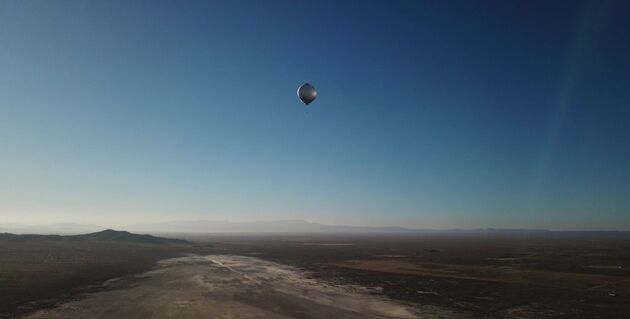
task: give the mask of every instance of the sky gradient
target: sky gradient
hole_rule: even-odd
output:
[[[630,2],[524,1],[199,1],[0,1],[0,222],[42,223],[75,222],[110,226],[181,219],[269,220],[300,219],[331,224],[386,225],[426,228],[516,227],[562,229],[630,229]],[[311,82],[320,92],[307,113],[294,94],[303,82]]]

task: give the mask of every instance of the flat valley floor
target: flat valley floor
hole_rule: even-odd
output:
[[[188,239],[188,244],[153,244],[129,242],[25,239],[0,241],[0,318],[322,318],[398,318],[561,319],[626,318],[630,310],[630,232],[513,232],[475,231],[402,234],[162,234],[167,237]]]
[[[156,268],[143,274],[106,282],[103,290],[83,296],[50,309],[41,310],[24,318],[32,319],[59,318],[248,318],[440,318],[462,318],[466,316],[456,311],[430,306],[420,308],[387,299],[358,286],[340,285],[331,286],[310,278],[298,269],[253,257],[225,255],[191,256],[168,259],[159,262]]]

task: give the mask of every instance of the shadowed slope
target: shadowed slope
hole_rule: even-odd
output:
[[[118,231],[109,229],[98,232],[79,235],[69,235],[65,236],[57,235],[35,235],[31,234],[23,235],[18,235],[7,233],[0,234],[0,240],[26,241],[33,240],[73,241],[105,241],[128,242],[136,243],[159,244],[190,244],[187,241],[179,239],[174,239],[158,237],[144,234],[135,234],[125,231]]]

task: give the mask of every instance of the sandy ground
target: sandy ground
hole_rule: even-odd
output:
[[[367,288],[352,286],[331,286],[308,278],[304,272],[294,268],[252,257],[221,255],[195,256],[162,260],[154,270],[134,277],[106,282],[103,290],[57,306],[51,309],[42,310],[24,317],[32,319],[39,318],[464,318],[469,316],[451,310],[430,306],[420,308],[395,302],[376,294],[371,294]]]

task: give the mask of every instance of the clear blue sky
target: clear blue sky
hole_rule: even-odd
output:
[[[263,1],[1,1],[0,6],[0,221],[32,223],[71,222],[111,225],[177,219],[218,219],[241,220],[304,219],[316,222],[437,228],[467,227],[528,227],[562,229],[630,229],[630,2],[570,1]],[[298,85],[310,81],[320,92],[307,114],[294,94]]]

